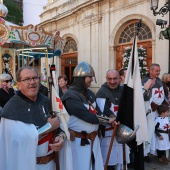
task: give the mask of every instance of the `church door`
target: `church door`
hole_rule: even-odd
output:
[[[117,45],[115,48],[116,54],[116,69],[119,71],[122,67],[122,56],[126,51],[126,47],[132,47],[133,42],[136,32],[136,28],[138,21],[131,21],[123,27],[118,40]],[[146,59],[147,65],[148,68],[152,63],[152,41],[151,43],[152,36],[151,32],[148,26],[147,26],[143,23],[142,22],[142,26],[139,32],[138,37],[138,47],[141,46],[146,50],[147,55]]]
[[[71,85],[73,81],[73,77],[72,77],[74,69],[76,66],[78,62],[77,59],[78,61],[77,45],[75,41],[75,40],[70,37],[68,37],[64,48],[61,60],[61,73],[66,75],[68,78],[68,84]]]

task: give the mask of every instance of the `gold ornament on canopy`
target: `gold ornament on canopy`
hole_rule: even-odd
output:
[[[0,0],[0,17],[5,18],[8,13],[8,11],[7,7],[3,4],[3,0]]]
[[[8,40],[10,32],[8,28],[5,24],[5,20],[2,18],[0,18],[0,46],[1,46]]]

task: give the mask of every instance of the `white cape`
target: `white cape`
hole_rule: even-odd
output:
[[[0,170],[36,170],[36,155],[38,139],[38,132],[33,124],[28,124],[18,121],[17,121],[1,118],[0,127]]]
[[[55,164],[53,160],[46,164],[42,164],[36,165],[36,155],[43,156],[40,150],[44,150],[42,151],[45,152],[44,156],[48,154],[46,151],[48,147],[48,143],[43,144],[38,146],[38,132],[34,124],[27,124],[20,121],[17,121],[1,118],[0,127],[0,170],[55,170],[56,165]]]

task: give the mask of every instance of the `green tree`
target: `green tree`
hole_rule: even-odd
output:
[[[139,47],[138,48],[138,53],[139,65],[141,77],[142,79],[147,73],[147,69],[148,71],[147,66],[146,57],[147,57],[146,53],[146,49],[145,49],[141,46]],[[129,61],[132,49],[130,48],[132,47],[126,47],[126,50],[122,56],[123,60],[122,61],[123,68],[127,68],[128,66]]]
[[[3,1],[4,5],[8,8],[8,13],[5,19],[6,20],[19,25],[22,25],[23,21],[23,13],[22,8],[21,10],[16,2],[13,1],[15,0],[5,0]]]

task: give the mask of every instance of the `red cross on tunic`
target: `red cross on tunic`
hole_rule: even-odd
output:
[[[167,131],[169,128],[170,127],[169,124],[166,124],[164,127],[165,130]]]
[[[60,103],[59,104],[59,109],[63,110],[61,109],[63,109],[63,105],[61,99],[56,97],[56,102]]]
[[[89,105],[89,111],[94,114],[98,114],[97,113],[96,109],[93,109],[92,106]]]
[[[161,91],[159,87],[158,90],[155,90],[155,94],[158,94],[158,98],[162,98],[161,95],[163,91],[162,89]]]

